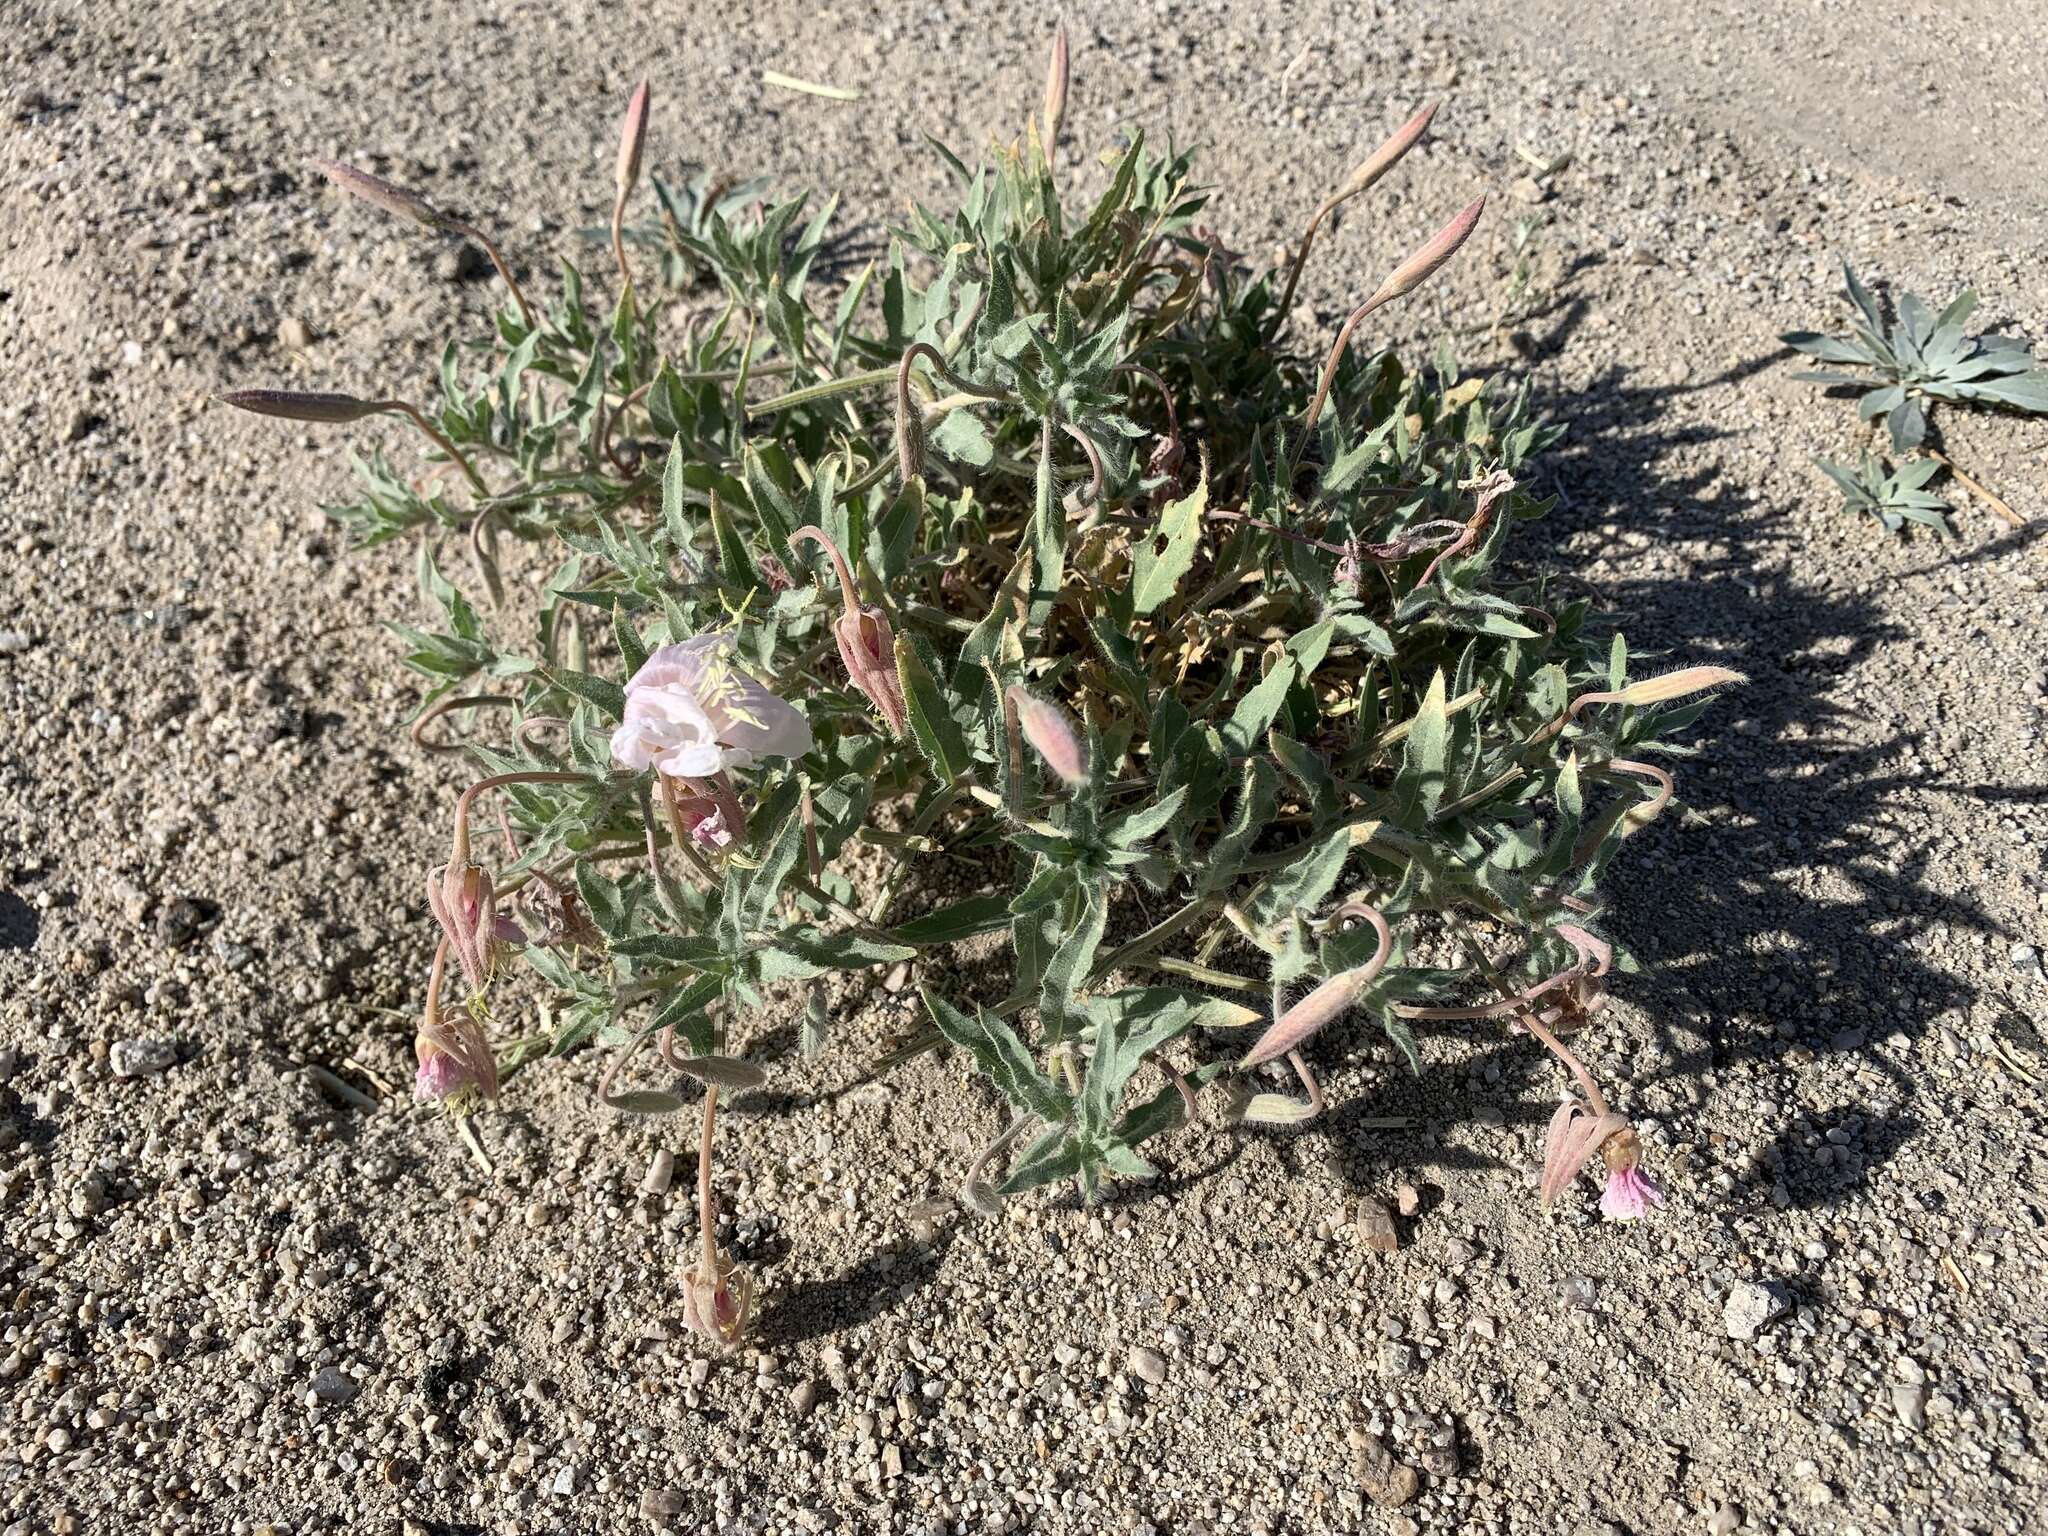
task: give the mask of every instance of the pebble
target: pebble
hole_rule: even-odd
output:
[[[158,1039],[127,1039],[114,1042],[109,1051],[109,1061],[115,1077],[130,1078],[158,1074],[173,1066],[179,1060],[176,1042]]]
[[[329,1405],[340,1405],[349,1402],[359,1392],[359,1384],[339,1367],[329,1366],[318,1372],[311,1381],[309,1391],[313,1399]]]
[[[286,318],[278,328],[278,340],[282,346],[293,351],[303,351],[311,346],[314,338],[310,327],[302,320],[295,316]]]
[[[641,1193],[649,1199],[657,1199],[666,1194],[672,1181],[675,1160],[671,1152],[664,1149],[656,1152],[640,1187]]]
[[[1150,1385],[1158,1386],[1165,1381],[1168,1371],[1168,1364],[1165,1356],[1155,1349],[1143,1346],[1134,1346],[1129,1353],[1129,1365],[1131,1372]]]
[[[1396,1188],[1396,1201],[1399,1214],[1404,1217],[1413,1217],[1420,1208],[1421,1200],[1420,1193],[1413,1184],[1404,1182]]]
[[[573,1466],[565,1465],[557,1473],[552,1481],[551,1490],[555,1496],[566,1497],[574,1494],[575,1482],[575,1470]]]
[[[1384,1253],[1392,1253],[1398,1250],[1400,1245],[1399,1235],[1393,1219],[1385,1205],[1376,1200],[1368,1198],[1360,1201],[1357,1209],[1356,1224],[1362,1240],[1368,1248]]]
[[[1739,1506],[1728,1503],[1721,1503],[1708,1521],[1709,1536],[1731,1536],[1742,1524],[1743,1512]]]
[[[1791,1299],[1783,1287],[1774,1283],[1739,1282],[1731,1288],[1723,1309],[1723,1324],[1728,1337],[1743,1341],[1752,1341],[1766,1328],[1791,1310]]]
[[[816,1405],[819,1393],[818,1385],[815,1380],[807,1378],[797,1383],[790,1393],[790,1403],[793,1413],[799,1418],[807,1417]]]
[[[1929,1392],[1925,1385],[1901,1382],[1893,1385],[1890,1390],[1893,1409],[1901,1425],[1915,1433],[1923,1432],[1926,1427]]]
[[[32,643],[31,635],[20,631],[0,631],[0,654],[14,655],[26,652]]]
[[[665,1521],[682,1512],[686,1503],[686,1495],[682,1489],[674,1487],[662,1487],[643,1490],[639,1504],[639,1510],[642,1517],[654,1521]]]

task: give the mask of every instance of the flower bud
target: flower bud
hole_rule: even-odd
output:
[[[893,627],[881,607],[860,602],[847,561],[830,536],[814,525],[807,525],[790,534],[791,542],[808,541],[821,545],[831,557],[842,590],[843,612],[833,625],[834,638],[851,684],[871,701],[892,735],[900,737],[906,728],[907,714],[901,683],[895,664],[895,641]]]
[[[1085,746],[1065,712],[1018,685],[1007,689],[1008,700],[1016,711],[1020,733],[1044,761],[1051,772],[1070,788],[1079,788],[1089,781],[1089,772]]]
[[[380,413],[388,408],[383,402],[365,401],[345,394],[263,389],[248,389],[228,392],[215,397],[230,406],[257,414],[323,424],[349,423]]]
[[[615,177],[617,196],[622,201],[631,193],[639,178],[650,108],[650,84],[643,79],[632,94],[622,128]]]
[[[341,162],[331,161],[313,161],[313,166],[326,178],[344,191],[387,212],[439,231],[458,232],[455,221],[438,210],[422,196],[410,190]]]
[[[479,864],[469,862],[439,866],[428,874],[426,888],[430,911],[446,937],[473,995],[481,995],[488,984],[492,963],[492,947],[495,941],[495,886],[488,872]]]
[[[1368,190],[1410,150],[1427,129],[1439,104],[1431,103],[1416,113],[1353,171],[1327,205],[1333,207]]]
[[[1050,149],[1058,140],[1066,109],[1069,84],[1069,49],[1067,32],[1063,16],[1056,25],[1050,49],[1042,106],[1042,122],[1045,145]]]
[[[1483,195],[1464,209],[1420,248],[1396,268],[1361,308],[1369,310],[1405,295],[1426,280],[1455,254],[1472,232],[1484,207]]]

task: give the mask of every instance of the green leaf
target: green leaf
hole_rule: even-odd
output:
[[[1018,1193],[1055,1181],[1074,1176],[1080,1171],[1082,1154],[1080,1145],[1065,1126],[1055,1126],[1033,1142],[1017,1160],[1010,1174],[999,1188],[1000,1193],[1007,1195]]]
[[[1090,972],[1105,929],[1108,901],[1102,881],[1092,881],[1079,886],[1068,905],[1069,921],[1045,968],[1039,989],[1040,1026],[1049,1045],[1064,1039],[1086,1021],[1076,995]]]
[[[1000,892],[991,892],[967,898],[898,925],[889,931],[890,937],[905,945],[926,946],[957,942],[981,934],[1009,927],[1012,912],[1009,897]]]
[[[1111,819],[1103,828],[1103,839],[1114,848],[1129,849],[1138,846],[1165,829],[1179,813],[1187,792],[1186,786],[1181,786],[1163,797],[1158,803]]]
[[[886,942],[849,931],[818,934],[792,928],[776,935],[776,944],[823,969],[858,969],[915,958],[916,949],[908,944]]]
[[[979,1069],[1017,1109],[1045,1121],[1062,1121],[1070,1111],[1072,1100],[1040,1071],[1028,1050],[1009,1022],[977,1010],[971,1017],[927,988],[919,989],[935,1025],[949,1042],[967,1052]]]
[[[1304,851],[1271,877],[1248,911],[1256,923],[1273,923],[1295,912],[1312,913],[1326,900],[1338,882],[1354,844],[1350,827],[1341,827]]]
[[[899,633],[895,642],[896,664],[912,735],[931,768],[947,783],[957,782],[972,766],[966,741],[931,668],[910,636]]]
[[[1195,490],[1161,510],[1155,531],[1133,549],[1131,595],[1133,611],[1138,616],[1148,615],[1175,594],[1179,584],[1191,568],[1199,547],[1207,496],[1206,472]]]
[[[1403,764],[1394,786],[1394,798],[1406,817],[1418,808],[1424,820],[1433,818],[1444,793],[1449,734],[1446,707],[1446,680],[1441,668],[1434,675],[1422,705],[1414,717],[1404,752]]]
[[[1290,658],[1277,663],[1258,684],[1243,695],[1221,732],[1227,748],[1234,756],[1253,751],[1273,723],[1301,672],[1298,664]]]
[[[637,631],[626,614],[623,602],[615,600],[612,613],[614,634],[629,675],[637,673],[647,658],[647,650]]]
[[[622,720],[625,704],[625,692],[623,687],[606,679],[560,667],[549,667],[541,669],[550,684],[593,706],[606,718],[615,722]]]

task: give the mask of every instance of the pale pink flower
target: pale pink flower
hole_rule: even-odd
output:
[[[722,807],[711,797],[692,797],[679,802],[678,814],[688,835],[695,844],[709,851],[723,851],[734,842],[734,833],[728,824]]]
[[[443,1100],[472,1086],[475,1080],[470,1072],[458,1058],[422,1040],[418,1050],[419,1061],[415,1081],[416,1097],[426,1100]]]
[[[1628,1221],[1645,1217],[1652,1206],[1660,1207],[1665,1203],[1662,1194],[1638,1166],[1610,1171],[1600,1204],[1602,1214],[1613,1220]]]
[[[720,631],[662,647],[648,658],[627,684],[624,721],[611,737],[612,756],[623,766],[636,770],[651,768],[673,778],[708,779],[729,769],[749,767],[759,757],[799,757],[810,751],[814,740],[806,717],[735,663],[731,636]]]
[[[806,540],[822,545],[832,560],[842,593],[843,612],[833,625],[834,638],[851,684],[870,700],[892,735],[900,737],[906,728],[907,712],[896,662],[893,626],[880,606],[861,603],[850,566],[835,542],[820,528],[808,524],[791,534],[791,544]]]

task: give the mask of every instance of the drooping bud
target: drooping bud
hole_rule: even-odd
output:
[[[616,193],[620,201],[625,200],[637,184],[639,178],[649,116],[651,93],[650,83],[643,79],[632,94],[623,123],[615,174]]]
[[[344,191],[389,213],[438,231],[459,232],[457,223],[419,194],[377,176],[341,162],[318,160],[311,163],[324,177]]]
[[[808,524],[789,535],[792,543],[805,540],[821,545],[831,557],[842,590],[843,612],[833,625],[834,638],[850,681],[874,706],[892,735],[900,737],[906,728],[907,714],[901,683],[895,664],[895,639],[892,626],[881,607],[861,603],[853,581],[851,569],[836,543],[820,528]]]
[[[390,409],[385,402],[367,401],[345,394],[280,390],[259,388],[231,391],[216,396],[223,403],[256,414],[322,424],[338,424],[354,422]]]
[[[495,886],[487,870],[472,861],[439,866],[428,874],[426,888],[430,911],[448,941],[473,995],[481,995],[487,986],[491,970],[495,920]]]
[[[1326,979],[1298,1002],[1280,1014],[1240,1062],[1240,1068],[1250,1068],[1280,1058],[1344,1014],[1353,1005],[1385,965],[1393,950],[1392,934],[1382,914],[1363,901],[1347,902],[1338,917],[1357,916],[1373,926],[1379,939],[1373,957],[1365,963]]]
[[[1090,780],[1085,746],[1073,724],[1064,711],[1020,686],[1012,686],[1007,691],[1007,699],[1015,710],[1022,737],[1038,754],[1053,774],[1070,788],[1080,788]]]
[[[496,1060],[479,1021],[465,1009],[450,1018],[441,1015],[440,998],[450,944],[445,938],[436,950],[430,975],[425,1006],[414,1044],[418,1064],[414,1089],[420,1098],[445,1101],[473,1091],[487,1099],[496,1099],[498,1080]]]
[[[1599,1204],[1602,1214],[1613,1220],[1627,1221],[1644,1218],[1652,1208],[1664,1205],[1663,1194],[1640,1168],[1641,1141],[1632,1127],[1625,1127],[1609,1137],[1600,1147],[1609,1175]]]
[[[1625,1118],[1610,1111],[1595,1113],[1574,1097],[1565,1097],[1548,1126],[1539,1190],[1540,1203],[1548,1209],[1595,1152],[1613,1137],[1629,1130]]]

